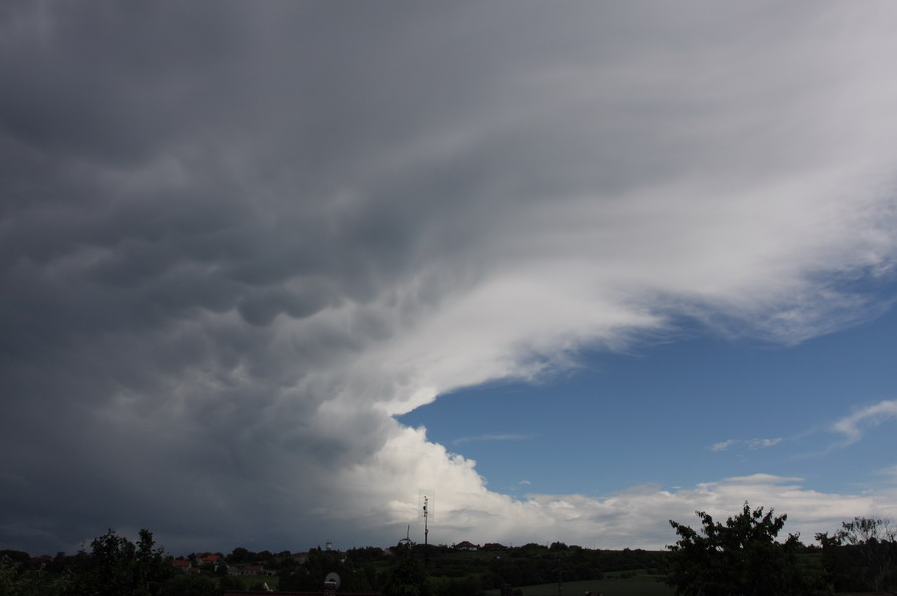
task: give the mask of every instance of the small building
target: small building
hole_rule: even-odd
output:
[[[308,552],[300,552],[291,555],[294,561],[300,564],[304,564],[308,558]]]

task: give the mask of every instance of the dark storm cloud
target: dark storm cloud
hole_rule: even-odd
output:
[[[689,294],[685,301],[717,304],[743,318],[766,316],[784,302],[774,291],[814,271],[891,262],[891,245],[867,238],[861,199],[845,220],[829,200],[806,199],[825,185],[815,179],[776,203],[784,174],[822,169],[851,153],[853,136],[840,129],[780,137],[782,121],[804,133],[805,119],[840,123],[808,101],[831,81],[800,56],[774,51],[789,34],[804,35],[803,14],[797,8],[765,5],[669,12],[662,3],[627,10],[583,4],[498,6],[328,3],[48,4],[7,3],[0,13],[0,377],[4,414],[0,429],[0,541],[2,546],[55,551],[113,528],[149,527],[171,548],[231,548],[253,535],[264,548],[303,548],[326,537],[387,543],[407,518],[400,490],[418,474],[438,474],[475,502],[457,502],[457,525],[515,507],[485,489],[470,465],[388,417],[453,386],[534,373],[533,352],[554,363],[584,342],[612,342],[625,328],[652,328],[668,304],[637,306],[647,295]],[[757,53],[757,38],[738,23],[760,21],[774,49]],[[796,239],[764,252],[755,246],[759,232],[783,239],[785,230]],[[528,528],[528,517],[516,512],[504,528]],[[831,136],[845,140],[843,152],[820,149]],[[733,259],[723,267],[709,257],[723,248]],[[812,336],[815,318],[808,316],[794,325]],[[827,37],[811,29],[808,52]],[[729,204],[716,197],[744,183]],[[815,257],[823,236],[835,249]],[[859,134],[861,150],[877,146]]]

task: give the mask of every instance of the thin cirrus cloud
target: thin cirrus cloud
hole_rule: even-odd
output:
[[[855,443],[861,440],[866,432],[871,428],[893,420],[897,419],[897,400],[884,400],[878,403],[859,409],[832,424],[831,430],[844,436],[846,445]]]
[[[710,449],[715,452],[727,451],[731,448],[738,446],[743,446],[750,450],[754,450],[771,447],[775,446],[782,442],[783,438],[751,438],[753,439],[741,440],[731,439],[713,444]]]
[[[897,419],[897,400],[884,400],[878,403],[859,408],[829,425],[828,430],[844,437],[844,441],[839,446],[847,446],[862,440],[870,430],[881,425]],[[744,440],[732,439],[716,443],[711,446],[709,450],[716,452],[728,451],[732,448],[740,446],[753,450],[776,446],[782,442],[783,438],[756,438]],[[801,435],[806,436],[808,432]]]
[[[868,431],[876,427],[893,420],[897,419],[897,400],[882,400],[884,401],[857,409],[827,426],[827,430],[844,436],[845,440],[840,443],[830,446],[830,449],[848,446],[862,440]],[[752,450],[756,450],[776,446],[783,442],[784,438],[754,438],[745,440],[731,439],[715,443],[709,449],[714,452],[724,452],[737,447],[742,447]],[[820,432],[821,428],[816,428],[797,434],[802,437]]]

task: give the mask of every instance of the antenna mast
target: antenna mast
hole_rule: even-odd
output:
[[[429,522],[435,520],[435,510],[436,504],[435,491],[431,490],[419,490],[419,510],[424,523],[424,547],[425,557],[428,557],[428,544]]]
[[[423,510],[422,512],[424,521],[425,529],[424,536],[425,534],[425,549],[428,544],[428,496],[424,494],[423,501]]]

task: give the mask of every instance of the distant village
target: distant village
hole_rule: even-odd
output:
[[[283,569],[305,564],[309,556],[309,551],[292,553],[286,550],[275,554],[268,551],[254,553],[242,548],[237,548],[230,554],[204,552],[191,554],[174,558],[171,563],[175,568],[185,573],[196,574],[239,576],[275,576]],[[329,541],[322,550],[344,563],[352,552],[360,550],[367,551],[366,558],[372,558],[378,555],[383,558],[393,557],[397,547],[353,549],[346,551],[335,549]],[[486,543],[480,546],[466,540],[449,546],[432,547],[439,550],[449,549],[456,551],[507,551],[509,547],[496,543]],[[38,557],[33,559],[50,559],[47,557]]]

